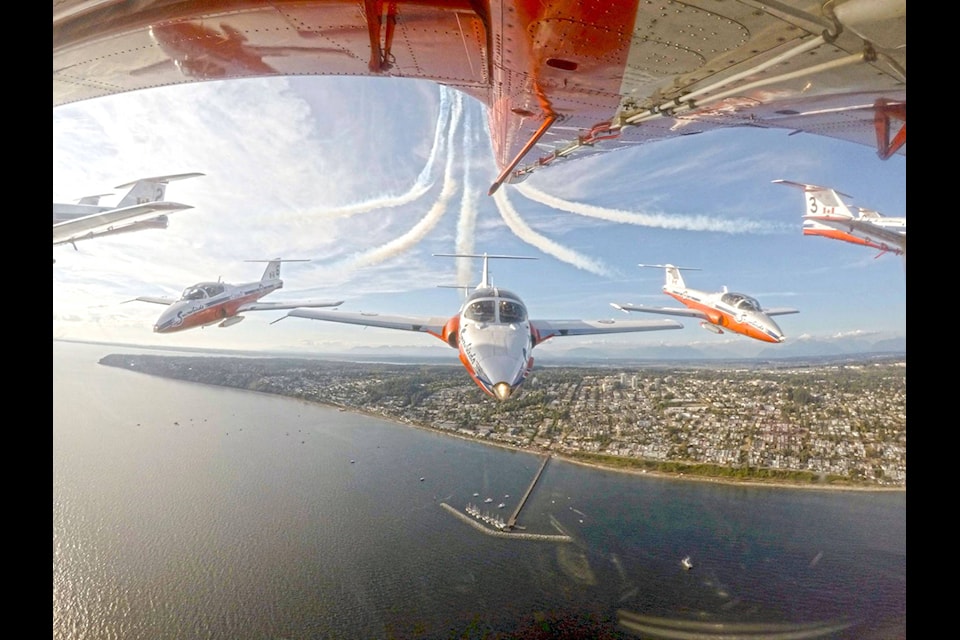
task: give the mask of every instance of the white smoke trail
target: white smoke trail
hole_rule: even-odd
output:
[[[478,212],[477,205],[477,192],[474,191],[471,179],[471,150],[475,148],[473,137],[474,133],[472,122],[480,116],[478,109],[470,108],[464,120],[464,132],[463,141],[464,173],[460,212],[457,228],[455,244],[457,253],[468,254],[474,254],[474,236]],[[469,258],[457,258],[457,285],[469,286],[473,277]]]
[[[380,263],[390,258],[401,254],[420,241],[436,226],[446,212],[448,203],[458,188],[458,183],[452,177],[454,157],[452,150],[453,139],[461,119],[463,103],[462,94],[457,93],[453,105],[446,142],[439,153],[446,153],[446,161],[442,188],[440,194],[428,212],[410,231],[386,244],[354,257],[348,261],[348,268],[353,269]]]
[[[380,196],[376,198],[344,207],[322,212],[324,217],[347,217],[379,209],[395,207],[410,203],[423,196],[433,185],[431,177],[436,159],[441,152],[444,142],[443,132],[451,125],[451,114],[450,97],[452,90],[440,84],[440,104],[434,139],[430,154],[423,168],[411,188],[405,193],[393,196]]]
[[[540,250],[552,256],[577,268],[602,276],[610,276],[611,272],[606,266],[559,244],[539,234],[524,223],[509,201],[506,195],[506,189],[501,188],[494,195],[494,200],[503,219],[507,225],[516,236]]]
[[[517,184],[518,191],[527,198],[551,207],[584,216],[620,223],[657,228],[696,231],[722,232],[734,234],[751,233],[775,233],[781,231],[777,226],[762,222],[744,219],[719,219],[703,216],[640,213],[573,202],[552,196],[528,185]]]

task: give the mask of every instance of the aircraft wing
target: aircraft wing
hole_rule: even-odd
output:
[[[906,152],[906,0],[840,0],[824,3],[799,0],[680,3],[652,13],[644,3],[529,2],[525,0],[364,3],[344,0],[274,0],[268,3],[238,0],[198,3],[145,0],[124,3],[54,0],[52,15],[53,106],[134,90],[185,83],[269,76],[354,76],[419,78],[454,87],[487,106],[498,177],[491,189],[569,159],[730,127],[757,127],[838,138],[874,147],[882,159]]]
[[[316,307],[337,307],[343,304],[343,300],[337,301],[313,300],[292,300],[290,301],[252,302],[240,306],[237,311],[239,312],[254,311],[279,310]]]
[[[145,296],[141,296],[131,300],[125,301],[127,302],[138,301],[166,305],[170,305],[178,301],[172,298],[163,297]]]
[[[888,245],[901,248],[905,253],[906,247],[906,236],[891,230],[862,219],[830,216],[808,216],[803,217],[841,231],[848,232],[855,231],[862,235],[878,240]]]
[[[168,201],[158,201],[110,210],[60,222],[53,225],[53,245],[76,241],[101,231],[107,231],[119,225],[129,225],[172,212],[192,208],[192,206]]]
[[[538,336],[540,342],[555,336],[572,336],[650,331],[677,329],[683,329],[683,324],[673,320],[624,321],[609,319],[601,320],[531,320],[530,324]]]
[[[315,309],[294,309],[284,317],[295,317],[393,329],[428,333],[439,337],[449,317],[439,317],[388,315],[374,313],[330,311]]]
[[[635,305],[628,303],[610,303],[615,308],[627,312],[635,311],[636,312],[643,312],[697,318],[703,320],[709,320],[708,316],[703,312],[695,309],[684,307],[660,307],[639,305]]]
[[[772,308],[763,308],[763,313],[768,316],[782,315],[799,313],[799,310],[794,308],[778,307]]]

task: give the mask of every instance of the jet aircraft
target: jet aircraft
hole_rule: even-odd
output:
[[[129,91],[192,82],[270,76],[369,76],[425,79],[457,89],[487,105],[497,175],[488,192],[569,159],[728,127],[758,127],[833,137],[874,147],[881,160],[906,151],[906,0],[778,0],[706,0],[697,3],[590,0],[364,0],[308,0],[172,2],[153,0],[126,3],[55,0],[52,8],[53,106]]]
[[[141,296],[132,300],[166,305],[170,307],[162,313],[152,329],[157,333],[170,333],[215,324],[223,328],[236,324],[243,320],[242,313],[252,311],[265,311],[293,309],[299,307],[337,307],[344,301],[296,300],[277,302],[260,302],[261,298],[283,287],[283,282],[280,278],[280,267],[282,262],[304,262],[308,260],[284,260],[277,258],[272,260],[250,260],[246,262],[268,262],[267,267],[259,281],[234,285],[222,282],[202,282],[186,288],[179,299],[161,297]]]
[[[526,306],[517,294],[492,284],[489,277],[488,261],[492,259],[536,259],[524,256],[493,255],[483,254],[433,254],[437,256],[483,258],[482,280],[466,298],[455,316],[410,316],[301,309],[290,311],[285,317],[296,317],[426,333],[435,336],[459,352],[460,361],[476,384],[487,394],[500,401],[506,400],[515,394],[532,369],[534,361],[532,354],[534,347],[553,337],[679,329],[684,325],[672,320],[655,321],[575,320],[535,320],[528,317]]]
[[[622,303],[610,303],[613,307],[626,312],[636,311],[699,318],[701,327],[721,335],[724,329],[766,342],[779,343],[784,341],[784,333],[770,316],[798,313],[796,308],[774,308],[764,309],[756,299],[748,295],[728,291],[725,286],[721,292],[706,292],[688,288],[680,274],[680,270],[700,270],[695,268],[680,267],[669,264],[661,265],[641,265],[637,266],[665,269],[665,282],[662,291],[684,304],[683,308],[655,307]]]
[[[193,208],[192,206],[164,200],[167,185],[172,181],[205,175],[201,173],[187,173],[182,174],[144,178],[114,188],[120,189],[129,187],[129,190],[115,207],[99,205],[100,198],[108,194],[85,196],[76,203],[53,203],[53,246],[69,243],[76,249],[76,241],[154,228],[166,228],[168,221],[166,213]]]
[[[880,251],[877,257],[889,252],[906,257],[906,217],[886,217],[874,210],[856,207],[857,213],[853,213],[841,197],[851,197],[827,187],[779,179],[772,182],[802,189],[806,207],[803,219],[803,235],[826,237],[864,246],[872,247]]]

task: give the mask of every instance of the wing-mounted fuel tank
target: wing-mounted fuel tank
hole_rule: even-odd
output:
[[[225,319],[220,323],[219,323],[218,327],[225,328],[236,324],[240,322],[244,319],[245,316],[237,315]]]
[[[718,334],[723,334],[724,332],[720,327],[716,325],[705,321],[700,323],[701,327],[711,332]]]

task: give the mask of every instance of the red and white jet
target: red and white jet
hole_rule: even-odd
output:
[[[219,327],[229,327],[243,320],[241,313],[252,311],[286,310],[301,307],[337,307],[344,301],[296,300],[277,302],[259,302],[261,298],[283,287],[283,281],[279,278],[281,262],[304,262],[309,260],[283,260],[278,258],[271,260],[250,260],[246,262],[269,262],[259,281],[234,285],[222,282],[202,282],[186,288],[179,299],[145,296],[134,298],[138,301],[169,305],[152,328],[157,333],[170,333],[219,323]]]
[[[774,308],[764,309],[756,299],[748,295],[728,291],[725,286],[721,292],[707,292],[688,288],[680,274],[680,270],[700,270],[694,268],[665,265],[642,265],[637,266],[665,269],[665,282],[662,291],[684,304],[684,308],[655,307],[622,303],[610,303],[613,307],[626,312],[634,311],[691,317],[702,319],[700,326],[717,334],[722,334],[724,329],[766,342],[779,343],[785,339],[782,331],[770,316],[798,313],[796,308]]]
[[[850,197],[831,188],[779,179],[771,182],[799,188],[803,191],[806,208],[803,218],[803,234],[831,238],[880,250],[880,255],[889,252],[906,257],[906,219],[902,217],[886,217],[874,210],[856,207],[857,213],[853,213],[840,197]]]
[[[535,259],[523,256],[459,254],[434,254],[438,256],[483,258],[482,281],[469,293],[457,314],[452,316],[407,316],[301,309],[290,311],[287,316],[429,333],[459,351],[459,359],[471,377],[483,391],[498,400],[505,400],[513,396],[533,367],[532,349],[551,337],[678,329],[684,325],[672,320],[623,322],[612,320],[533,320],[528,317],[526,306],[515,293],[490,284],[488,265],[489,259]]]

